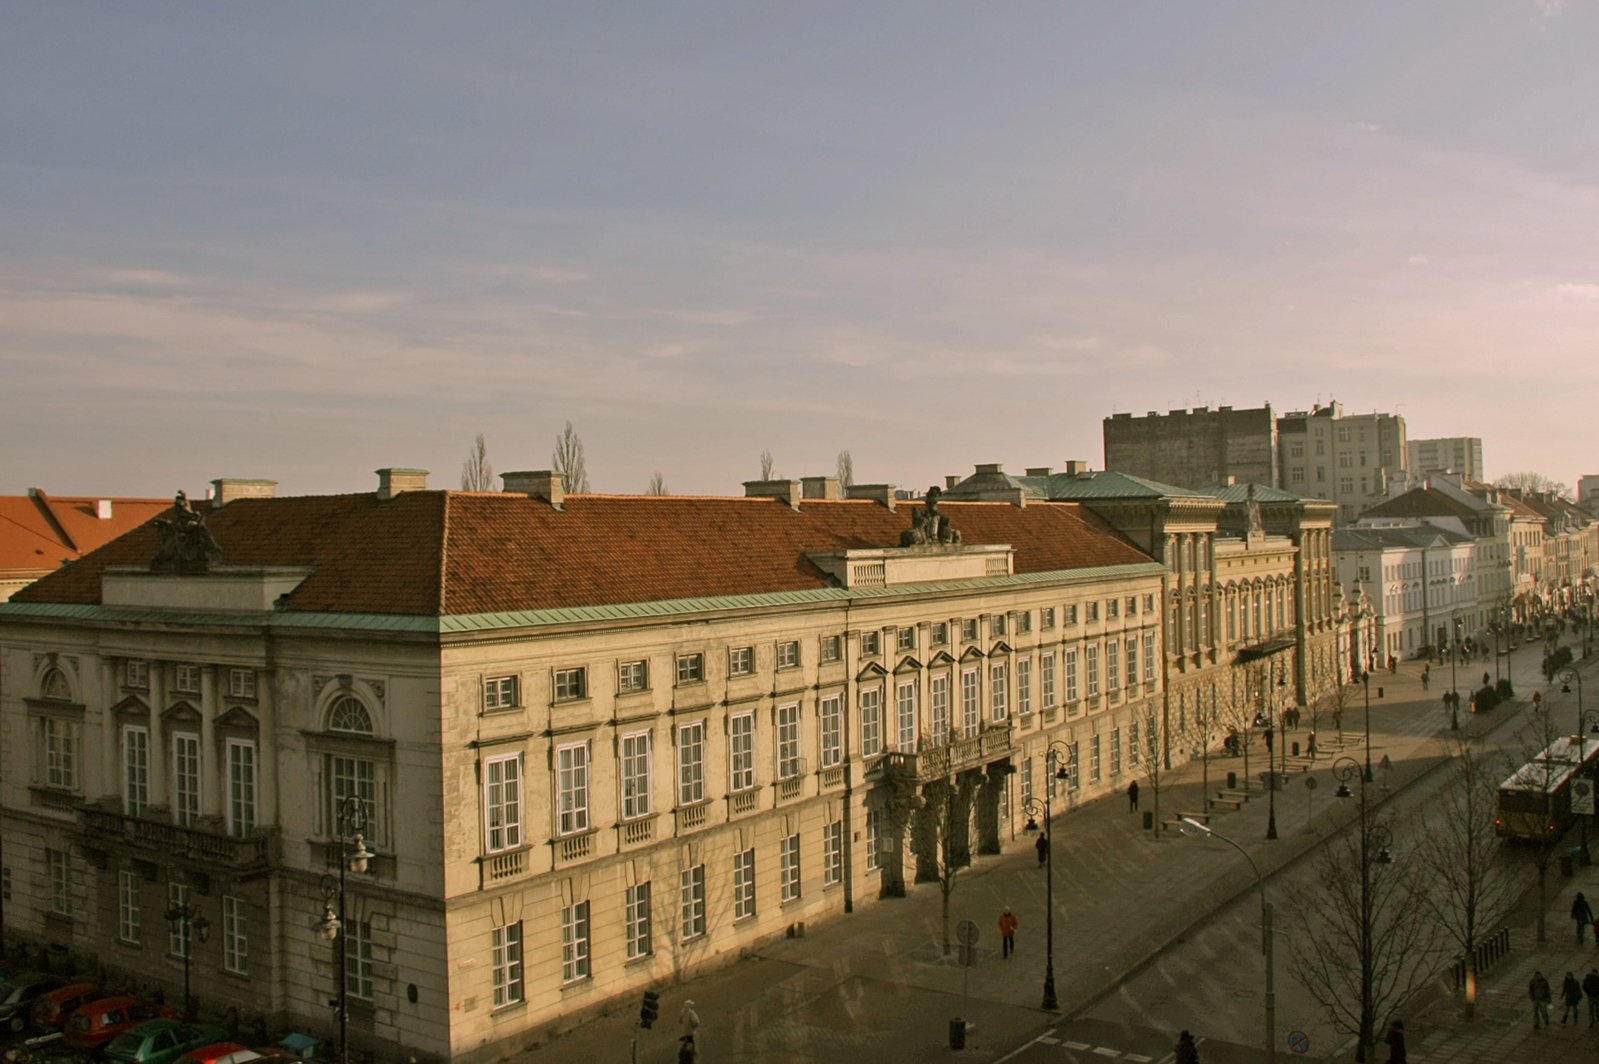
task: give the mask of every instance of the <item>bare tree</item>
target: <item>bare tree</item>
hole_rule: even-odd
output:
[[[1503,475],[1495,481],[1495,487],[1513,489],[1535,493],[1546,493],[1562,498],[1570,498],[1571,490],[1568,485],[1534,471],[1523,471]]]
[[[551,459],[553,470],[564,475],[565,490],[577,494],[590,492],[583,444],[572,423],[567,420],[563,432],[557,436],[555,447]]]
[[[849,449],[844,449],[839,452],[837,459],[836,476],[840,486],[846,490],[854,484],[853,460]]]
[[[478,433],[468,459],[462,466],[461,487],[463,491],[493,491],[493,469],[487,458],[485,435]]]
[[[1414,918],[1421,901],[1420,879],[1411,863],[1384,861],[1386,842],[1392,836],[1380,812],[1362,816],[1351,828],[1330,842],[1315,858],[1316,882],[1292,899],[1294,931],[1289,937],[1296,978],[1324,1009],[1334,1025],[1357,1039],[1356,1061],[1370,1061],[1376,1032],[1385,1028],[1396,1008],[1435,976],[1440,958],[1437,923]]]
[[[1560,840],[1557,831],[1548,829],[1554,825],[1553,793],[1558,789],[1563,763],[1541,755],[1561,736],[1561,730],[1555,723],[1548,700],[1537,696],[1528,710],[1530,724],[1522,748],[1523,767],[1515,771],[1515,781],[1526,791],[1531,792],[1539,807],[1535,814],[1536,837],[1531,854],[1536,874],[1537,898],[1536,940],[1540,944],[1547,942],[1548,872]]]
[[[652,475],[651,479],[647,488],[645,494],[655,496],[664,496],[669,494],[661,471],[655,471]]]
[[[767,481],[774,479],[774,464],[773,457],[769,449],[762,451],[760,458],[760,480]]]
[[[924,814],[915,818],[913,844],[916,854],[918,880],[936,880],[941,892],[942,947],[945,956],[951,953],[950,917],[951,900],[960,872],[971,864],[971,811],[975,786],[967,773],[951,779],[935,781],[923,787],[922,795],[926,802]]]
[[[1468,1018],[1473,1015],[1477,988],[1476,949],[1493,923],[1508,911],[1520,887],[1513,868],[1507,863],[1493,828],[1497,810],[1497,784],[1503,777],[1503,759],[1486,757],[1464,736],[1453,741],[1446,782],[1432,806],[1431,827],[1419,837],[1414,859],[1427,887],[1419,895],[1424,906],[1459,951],[1466,975],[1465,1011]]]
[[[1148,712],[1143,722],[1144,732],[1135,748],[1141,747],[1144,755],[1144,772],[1152,798],[1152,811],[1153,837],[1158,838],[1162,829],[1161,816],[1161,798],[1163,779],[1162,738],[1159,723],[1161,718],[1154,712]]]

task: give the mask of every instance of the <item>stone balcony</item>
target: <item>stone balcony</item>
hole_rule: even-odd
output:
[[[130,816],[115,811],[85,806],[78,810],[83,842],[88,849],[117,844],[128,852],[146,852],[154,856],[185,858],[238,872],[266,870],[273,864],[277,832],[260,828],[248,838],[237,838],[204,830]]]
[[[991,726],[974,735],[956,738],[944,744],[926,746],[917,753],[890,752],[881,759],[879,770],[886,778],[924,783],[949,777],[964,771],[976,769],[1009,756],[1013,748],[1010,726]]]

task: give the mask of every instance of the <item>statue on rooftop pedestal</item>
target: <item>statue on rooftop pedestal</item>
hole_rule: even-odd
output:
[[[157,518],[153,523],[160,538],[160,545],[149,566],[151,572],[191,574],[205,574],[212,563],[221,561],[221,548],[205,525],[202,516],[194,509],[181,489],[175,496],[174,504],[175,512],[171,518]]]
[[[933,545],[958,546],[961,542],[961,534],[952,528],[948,516],[939,514],[937,507],[943,490],[936,485],[929,488],[924,507],[916,511],[911,528],[901,534],[901,547]]]

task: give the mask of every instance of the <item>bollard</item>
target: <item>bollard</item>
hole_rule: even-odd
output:
[[[1297,740],[1292,743],[1292,756],[1296,757],[1300,756],[1300,744]]]
[[[966,1027],[964,1019],[958,1017],[950,1020],[949,1025],[949,1047],[953,1050],[964,1050]]]
[[[1152,830],[1154,825],[1154,814],[1150,811],[1144,811],[1142,815],[1144,830]]]
[[[1227,774],[1227,786],[1229,790],[1235,790],[1237,787],[1237,776],[1236,771],[1229,771]]]

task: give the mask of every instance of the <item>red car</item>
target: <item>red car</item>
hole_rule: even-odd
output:
[[[66,1024],[64,1041],[67,1046],[82,1051],[98,1050],[117,1035],[145,1021],[153,1019],[179,1019],[178,1011],[168,1007],[155,1005],[132,997],[106,997],[85,1004],[72,1013]]]
[[[35,1028],[43,1032],[49,1032],[61,1029],[72,1012],[90,1001],[106,996],[105,991],[95,984],[82,982],[65,985],[42,996],[35,1003],[30,1017]]]

